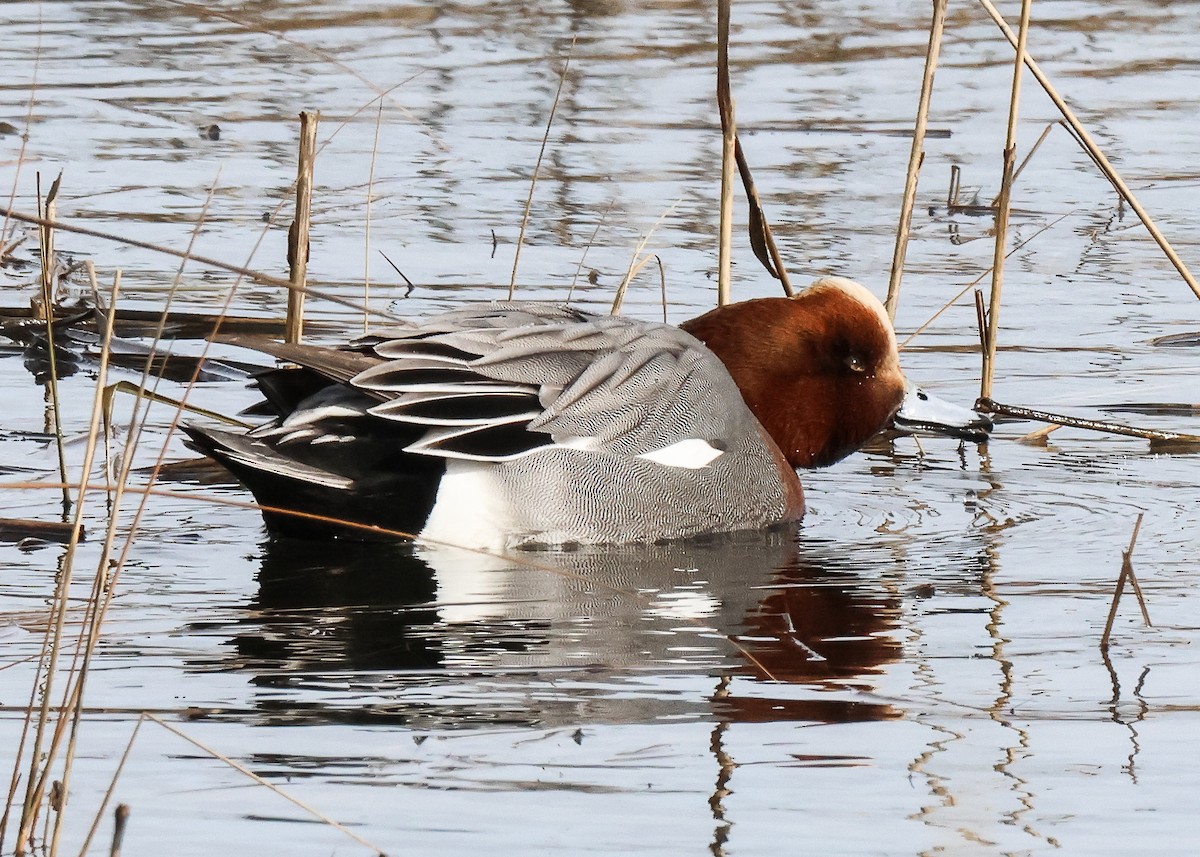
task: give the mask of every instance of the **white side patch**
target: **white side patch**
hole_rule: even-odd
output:
[[[668,446],[639,455],[638,457],[667,466],[688,469],[700,469],[706,467],[724,452],[713,447],[706,440],[690,438],[682,440]]]
[[[501,496],[493,464],[448,459],[445,473],[439,483],[435,503],[419,536],[444,545],[491,550],[503,550],[508,544],[510,532],[518,528]]]

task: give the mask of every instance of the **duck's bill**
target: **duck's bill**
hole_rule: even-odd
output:
[[[909,384],[905,397],[893,420],[893,427],[898,431],[909,434],[929,434],[944,435],[971,442],[981,442],[986,441],[993,426],[991,419],[975,411],[932,396],[913,384]]]

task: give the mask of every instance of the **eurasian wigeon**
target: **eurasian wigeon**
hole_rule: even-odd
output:
[[[372,533],[275,511],[285,509],[350,521],[459,545],[496,548],[584,543],[646,542],[768,527],[798,521],[806,509],[796,468],[827,466],[853,452],[891,421],[906,395],[892,326],[879,300],[863,286],[843,278],[825,278],[792,298],[761,298],[720,307],[678,327],[529,302],[475,304],[433,317],[407,329],[333,348],[305,345],[258,346],[300,366],[271,370],[256,379],[276,419],[245,434],[191,425],[191,446],[221,462],[255,494],[270,530],[287,534],[371,537]]]

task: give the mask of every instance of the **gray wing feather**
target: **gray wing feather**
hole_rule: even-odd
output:
[[[555,442],[586,439],[596,448],[636,456],[695,436],[700,425],[715,443],[728,436],[746,416],[743,408],[728,408],[727,396],[741,397],[721,362],[699,342],[678,328],[615,317],[595,316],[550,304],[500,304],[449,312],[373,346],[374,353],[386,361],[354,376],[353,385],[387,399],[370,410],[377,417],[430,426],[429,432],[409,448],[410,452],[476,459],[509,460]],[[486,452],[488,434],[504,441],[493,455]],[[513,430],[524,428],[527,441],[515,442]],[[463,416],[475,409],[485,416]]]

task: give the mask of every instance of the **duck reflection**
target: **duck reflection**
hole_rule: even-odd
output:
[[[710,541],[543,552],[500,558],[458,549],[277,540],[264,543],[257,596],[233,629],[228,655],[193,667],[247,670],[262,693],[254,704],[274,718],[388,721],[444,727],[473,723],[645,722],[664,717],[834,721],[894,717],[890,707],[859,702],[852,690],[871,687],[871,675],[898,657],[898,598],[878,583],[879,568],[857,568],[831,546],[797,543],[789,533],[758,534]],[[711,693],[718,676],[746,677],[751,693]],[[786,695],[771,689],[791,685]]]

